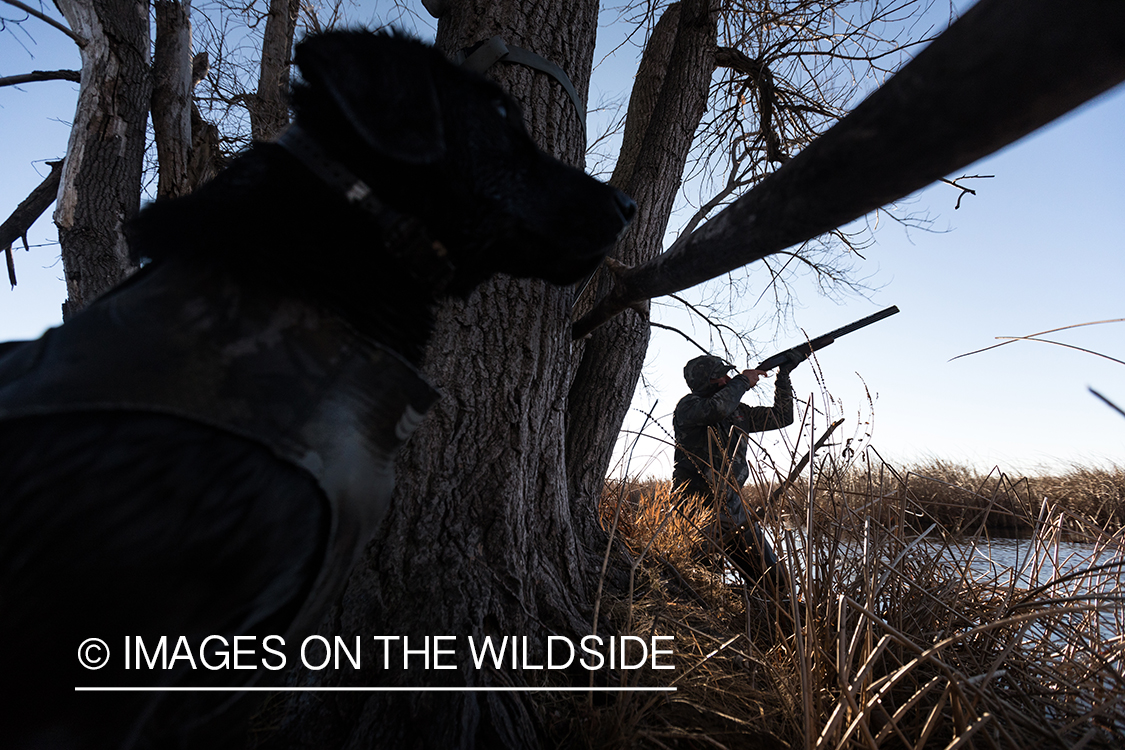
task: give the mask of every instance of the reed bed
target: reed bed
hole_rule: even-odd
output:
[[[996,468],[987,473],[940,460],[898,469],[884,463],[872,449],[869,460],[841,462],[829,453],[815,475],[815,502],[819,514],[837,515],[841,509],[854,513],[857,509],[891,523],[898,514],[901,521],[920,531],[935,522],[945,532],[962,535],[989,534],[1003,536],[1028,536],[1034,530],[1041,508],[1045,502],[1063,516],[1065,524],[1081,534],[1115,533],[1125,527],[1125,467],[1072,467],[1060,473],[1015,477]],[[765,503],[777,488],[760,476],[743,490],[748,503]],[[807,475],[795,479],[793,489],[802,497],[808,497]]]
[[[780,592],[741,583],[703,543],[710,512],[701,504],[675,496],[666,482],[608,482],[602,504],[603,524],[627,549],[631,562],[629,591],[601,605],[622,632],[674,635],[676,671],[665,673],[677,693],[629,695],[603,705],[583,704],[578,711],[583,727],[599,729],[568,734],[567,746],[665,748],[1031,748],[1119,748],[1125,746],[1125,658],[1125,531],[1121,531],[1122,470],[1086,474],[1077,471],[1056,485],[1010,479],[997,472],[983,477],[938,463],[906,471],[891,468],[871,449],[844,462],[829,450],[815,460],[811,491],[806,475],[791,483],[755,482],[743,496],[783,553],[789,590]],[[989,537],[997,528],[1017,530],[1027,538],[1015,560],[992,560]],[[1090,485],[1099,489],[1093,498],[1081,494]]]

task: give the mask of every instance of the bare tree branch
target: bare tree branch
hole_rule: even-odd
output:
[[[682,236],[666,253],[628,272],[614,275],[614,288],[574,326],[574,336],[582,337],[632,304],[687,288],[832,230],[913,192],[993,152],[1125,80],[1125,4],[1103,0],[1084,0],[1061,17],[1050,0],[982,0],[852,113],[787,164],[691,235]]]
[[[21,10],[61,31],[70,37],[81,47],[86,46],[87,41],[79,35],[63,24],[52,18],[17,0],[0,0]]]
[[[711,354],[710,350],[704,347],[680,329],[672,326],[650,321],[650,325],[653,327],[674,332],[678,334],[699,349],[704,354]]]
[[[993,178],[995,175],[964,175],[953,179],[942,178],[941,182],[954,187],[961,191],[958,196],[954,209],[960,209],[961,201],[966,194],[977,195],[976,191],[958,183],[962,180],[975,179],[982,179]]]
[[[51,170],[47,177],[43,180],[0,226],[0,248],[3,248],[6,256],[9,280],[13,289],[16,285],[12,246],[15,240],[22,237],[26,248],[26,234],[32,225],[55,200],[61,176],[63,160],[48,162]]]
[[[80,72],[72,70],[57,70],[53,71],[34,71],[30,73],[4,77],[0,77],[0,87],[25,84],[25,83],[56,80],[64,80],[76,82],[80,82]]]
[[[720,74],[712,87],[708,118],[696,136],[691,171],[683,183],[697,195],[686,200],[698,208],[679,234],[690,234],[702,221],[754,187],[839,121],[873,81],[880,83],[914,46],[932,41],[936,34],[933,27],[917,29],[913,22],[927,12],[932,0],[773,0],[766,6],[750,6],[743,0],[721,0],[720,45],[715,51],[713,62]],[[812,261],[812,270],[844,288],[856,287],[849,274],[821,274],[819,269],[861,249],[874,227],[869,225],[859,232],[835,235],[801,245],[798,251]],[[779,291],[789,295],[789,277],[774,277]],[[725,184],[714,176],[727,174]],[[912,224],[915,217],[909,216],[901,220]]]
[[[748,76],[755,80],[761,75],[763,65],[760,60],[753,59],[738,49],[727,47],[717,47],[715,55],[715,63],[716,67],[731,69]]]

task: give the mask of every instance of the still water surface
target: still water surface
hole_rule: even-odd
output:
[[[1046,544],[1034,539],[979,538],[967,540],[951,548],[951,554],[968,560],[973,572],[987,576],[1016,571],[1019,575],[1018,585],[1024,587],[1038,586],[1060,576],[1077,575],[1097,566],[1109,566],[1105,571],[1083,576],[1093,585],[1111,584],[1121,577],[1121,569],[1112,563],[1124,560],[1121,550],[1091,544],[1062,542]]]
[[[974,537],[951,542],[921,540],[915,549],[944,557],[954,571],[968,570],[968,576],[980,585],[1027,590],[1039,589],[1035,596],[1039,601],[1068,600],[1073,604],[1094,604],[1098,605],[1102,637],[1114,642],[1125,637],[1125,549],[1115,546],[1032,539]],[[773,535],[768,535],[771,543],[783,554],[794,554],[804,562],[803,535],[787,533],[778,545]],[[858,540],[854,553],[862,554],[862,542]]]

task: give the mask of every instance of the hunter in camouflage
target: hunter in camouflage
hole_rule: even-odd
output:
[[[752,388],[766,372],[747,369],[731,378],[728,373],[735,367],[719,357],[707,355],[694,358],[684,367],[684,375],[691,392],[680,400],[675,409],[673,421],[676,441],[673,486],[682,494],[699,494],[710,508],[717,504],[717,527],[713,530],[730,558],[743,572],[757,578],[776,566],[776,558],[757,525],[748,518],[739,491],[749,476],[747,461],[747,433],[779,429],[793,423],[793,398],[789,372],[805,358],[797,353],[778,369],[773,406],[752,407],[740,402],[743,395]],[[758,538],[754,545],[750,534]]]

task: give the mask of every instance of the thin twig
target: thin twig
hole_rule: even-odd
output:
[[[1035,337],[1075,328],[1096,325],[1125,322],[1125,318],[1114,319],[1090,322],[1075,324],[1047,330],[1022,337],[996,337],[1006,339],[997,344],[955,356],[948,361],[950,361],[991,350],[1014,342],[1020,340],[1037,340]],[[1106,357],[1110,359],[1114,358]]]
[[[61,31],[69,36],[77,43],[79,47],[85,47],[88,42],[83,38],[61,23],[54,19],[17,0],[0,0],[17,8],[45,22]]]
[[[678,334],[702,351],[705,354],[710,354],[709,350],[701,345],[681,330],[675,327],[661,324],[650,320],[649,325],[653,327],[673,332]]]

